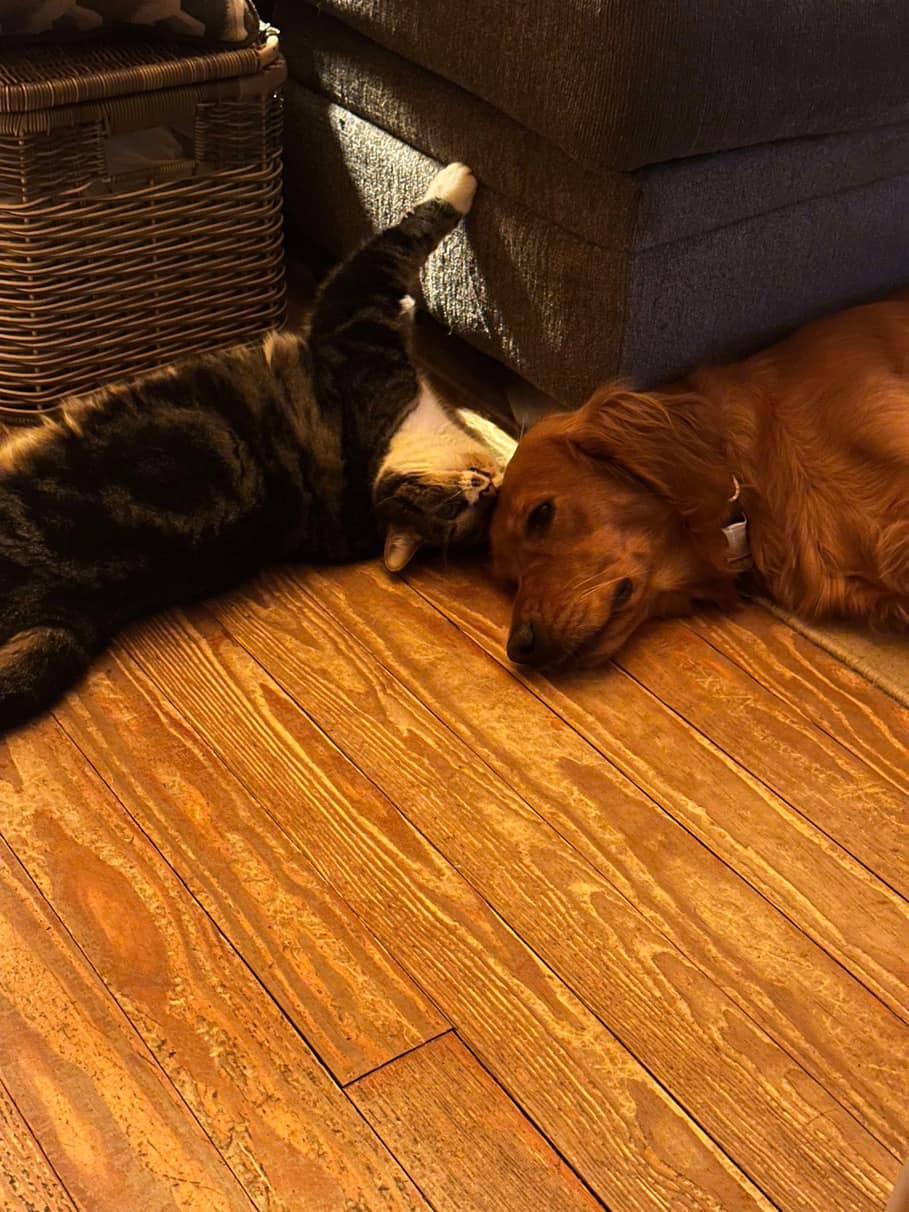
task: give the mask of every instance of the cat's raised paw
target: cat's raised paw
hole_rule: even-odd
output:
[[[461,214],[465,215],[469,212],[476,192],[477,182],[472,170],[463,163],[452,163],[440,171],[433,179],[425,196],[424,200],[440,199],[449,203]]]

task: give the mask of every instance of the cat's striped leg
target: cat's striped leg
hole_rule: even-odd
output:
[[[375,235],[326,280],[317,297],[312,317],[309,340],[316,397],[328,416],[341,418],[344,462],[351,482],[371,482],[392,435],[419,400],[420,388],[410,355],[407,323],[401,319],[401,302],[415,288],[422,265],[444,237],[456,227],[471,202],[477,184],[465,165],[453,165],[436,175],[425,198],[397,224]]]
[[[79,632],[90,632],[90,628],[72,628],[63,623],[27,627],[0,644],[0,733],[4,733],[50,708],[66,690],[83,676],[98,645],[97,640]]]
[[[437,174],[423,199],[396,224],[376,234],[329,276],[318,293],[312,318],[311,339],[315,351],[331,341],[348,343],[358,337],[357,323],[397,322],[401,300],[413,290],[424,263],[445,236],[450,233],[469,210],[476,190],[476,179],[466,166],[453,163]]]

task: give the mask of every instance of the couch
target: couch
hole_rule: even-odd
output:
[[[439,163],[458,158],[471,163],[483,185],[467,224],[437,253],[423,277],[424,304],[445,326],[562,403],[576,405],[602,380],[619,375],[646,386],[700,361],[741,356],[814,316],[886,293],[909,278],[909,3],[893,0],[562,0],[276,0],[274,15],[291,72],[286,97],[286,197],[291,216],[317,242],[338,255],[415,198]]]

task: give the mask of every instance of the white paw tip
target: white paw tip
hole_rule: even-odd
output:
[[[469,212],[477,189],[477,181],[471,169],[462,163],[452,163],[440,171],[433,179],[423,200],[441,199],[453,206],[460,214],[465,215]]]

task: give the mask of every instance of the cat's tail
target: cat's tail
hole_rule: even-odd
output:
[[[0,647],[0,733],[4,733],[50,708],[66,690],[86,672],[96,645],[66,626],[55,624],[27,628],[16,633]]]
[[[314,309],[310,336],[314,351],[333,339],[342,338],[347,347],[357,334],[350,332],[350,325],[375,326],[376,321],[395,324],[399,322],[401,300],[414,289],[422,266],[444,237],[450,233],[471,208],[477,185],[474,175],[466,165],[454,162],[436,174],[422,200],[398,223],[376,234],[329,276],[319,291]]]

